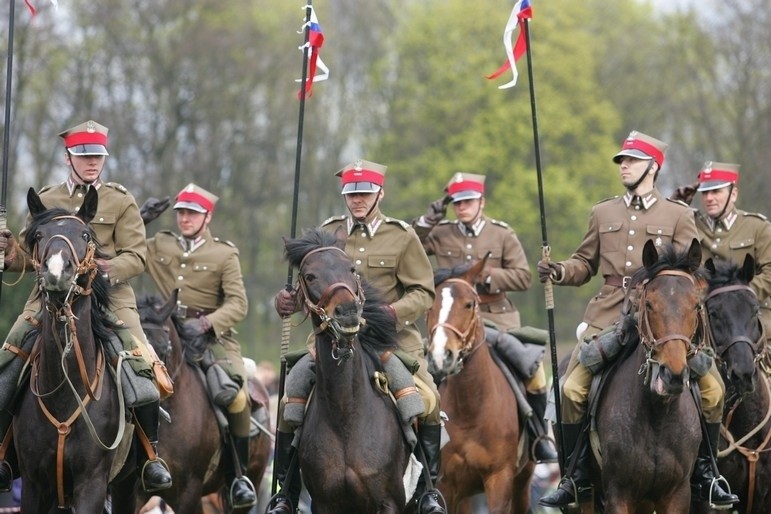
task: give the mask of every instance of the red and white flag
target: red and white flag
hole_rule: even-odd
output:
[[[300,47],[300,50],[304,50],[308,52],[308,71],[305,85],[298,94],[298,98],[303,95],[312,96],[312,83],[326,80],[329,76],[329,70],[319,56],[319,52],[324,42],[324,37],[317,17],[315,11],[312,6],[307,6],[303,9],[311,8],[310,19],[307,24],[309,32],[309,36],[308,43]],[[303,79],[297,79],[300,83]]]
[[[486,76],[487,79],[495,79],[511,68],[512,80],[503,85],[499,86],[499,89],[506,89],[515,86],[518,78],[518,73],[516,67],[516,63],[525,53],[527,49],[527,43],[524,26],[525,20],[532,19],[533,12],[530,0],[518,0],[514,6],[505,28],[503,38],[503,42],[506,52],[507,60],[500,68],[490,75]],[[512,45],[513,33],[517,31],[516,42]]]

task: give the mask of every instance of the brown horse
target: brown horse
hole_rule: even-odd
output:
[[[169,489],[153,493],[160,496],[178,513],[202,514],[201,496],[221,491],[225,484],[221,452],[222,440],[213,409],[196,363],[188,361],[191,355],[182,321],[174,315],[177,297],[176,292],[164,303],[158,297],[142,297],[137,303],[143,328],[150,343],[165,363],[173,380],[176,392],[160,405],[170,414],[171,423],[162,420],[159,432],[159,452],[168,464],[173,478],[173,486]],[[250,442],[250,456],[247,475],[257,488],[260,484],[271,452],[272,442],[269,435],[261,431]],[[267,392],[258,380],[250,378],[250,387],[262,392],[259,396],[264,407],[258,414],[267,413]],[[269,416],[261,415],[258,421],[270,431]],[[145,502],[152,495],[137,491],[141,502]],[[253,401],[253,418],[259,405]],[[121,502],[114,498],[114,504]]]
[[[758,514],[771,512],[771,482],[767,479],[771,474],[771,395],[766,337],[759,316],[759,301],[754,291],[749,285],[755,274],[755,261],[749,254],[741,267],[731,262],[708,260],[704,265],[710,272],[708,295],[705,302],[710,326],[709,334],[716,356],[716,361],[726,386],[726,406],[724,412],[722,432],[724,441],[718,454],[720,471],[727,480],[733,492],[739,496],[741,502],[734,506],[741,514]],[[693,506],[692,512],[714,512],[705,504]]]
[[[307,232],[302,238],[285,240],[285,253],[288,260],[298,271],[299,301],[304,301],[314,326],[316,383],[299,436],[298,456],[304,482],[311,496],[314,514],[389,514],[403,512],[406,502],[403,478],[410,452],[392,399],[373,386],[375,371],[384,372],[377,355],[396,346],[396,331],[392,317],[371,288],[365,290],[350,259],[344,251],[345,238],[316,229]]]
[[[486,262],[485,258],[455,277],[452,273],[435,274],[436,298],[426,318],[429,331],[428,368],[440,385],[442,408],[449,417],[445,424],[451,440],[443,448],[439,488],[446,500],[449,513],[470,512],[470,495],[485,492],[490,514],[528,513],[530,501],[529,487],[534,468],[533,462],[519,455],[522,425],[519,418],[516,397],[505,377],[491,356],[479,310],[479,299],[474,285]]]
[[[690,479],[702,435],[697,407],[694,399],[688,391],[690,374],[687,362],[692,340],[700,338],[704,331],[703,294],[706,284],[700,264],[701,248],[695,238],[688,250],[678,253],[669,245],[659,254],[653,242],[649,240],[643,248],[643,267],[632,276],[626,300],[636,296],[637,313],[630,312],[623,320],[625,348],[614,369],[610,370],[598,406],[595,420],[602,463],[601,483],[595,473],[594,484],[600,484],[605,513],[635,513],[680,514],[688,511],[690,502]]]
[[[43,305],[38,343],[31,359],[32,371],[29,388],[21,392],[19,408],[13,422],[13,432],[20,471],[24,483],[21,506],[23,512],[37,513],[72,512],[102,512],[117,446],[123,433],[125,416],[115,383],[106,372],[106,359],[100,343],[113,336],[112,328],[102,316],[109,303],[107,282],[98,271],[96,259],[101,256],[93,231],[88,224],[97,211],[98,196],[95,188],[90,188],[76,216],[64,209],[46,209],[33,189],[29,190],[27,201],[32,220],[25,237],[35,262],[39,294]]]

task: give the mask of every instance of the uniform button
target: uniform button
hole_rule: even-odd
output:
[[[80,198],[84,197],[83,196],[83,194],[79,192],[78,194],[77,192],[77,197]]]
[[[183,252],[182,256],[184,257],[188,257],[189,255],[189,253],[187,252]]]
[[[657,230],[657,234],[662,234],[662,230]]]
[[[183,263],[179,266],[182,268],[186,268],[186,264],[184,263]]]
[[[636,221],[637,220],[637,216],[636,215],[632,215],[631,218],[632,221]]]
[[[506,311],[508,309],[504,306],[502,309],[502,311]]]
[[[447,255],[451,255],[451,251],[447,251],[446,254]]]
[[[625,264],[626,267],[631,267],[632,264],[631,261],[627,261]]]
[[[203,266],[202,269],[204,270],[208,270],[208,267],[207,266]]]
[[[629,235],[633,235],[635,234],[635,230],[629,230]]]
[[[472,256],[471,255],[467,255],[466,258],[466,260],[471,260],[472,258]]]
[[[381,260],[380,263],[381,267],[382,266],[385,264],[384,261]]]
[[[360,248],[359,249],[360,252],[364,252],[365,250],[366,249],[362,247]]]
[[[718,232],[722,232],[722,228],[718,228],[717,231]]]
[[[716,238],[716,242],[718,243],[721,242],[721,238]]]
[[[635,248],[631,245],[630,244],[627,248],[628,251],[633,251],[634,249]]]
[[[638,205],[636,205],[635,208],[635,210],[639,210],[638,211],[640,210],[640,206]]]
[[[714,242],[711,246],[711,248],[715,249],[717,248],[717,244],[714,244]]]
[[[176,279],[181,281],[184,280],[184,277],[180,275],[181,276],[176,277],[178,278]]]
[[[101,217],[99,218],[100,222],[102,222],[105,220],[103,219],[105,218]]]
[[[471,249],[472,247],[472,245],[471,244],[467,244],[466,247],[467,249]]]
[[[405,326],[412,324],[409,322],[411,321],[406,321],[404,322]]]
[[[358,265],[362,264],[362,261],[361,260],[357,260],[354,262]]]

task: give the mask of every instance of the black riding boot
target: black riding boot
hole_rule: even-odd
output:
[[[706,423],[706,434],[703,435],[691,480],[692,495],[695,500],[709,502],[717,509],[727,509],[739,501],[738,496],[724,490],[721,486],[721,482],[725,483],[720,476],[715,474],[712,466],[712,462],[716,455],[719,442],[719,434],[721,423]]]
[[[228,491],[231,507],[235,509],[247,508],[256,505],[257,498],[254,486],[246,475],[248,465],[249,451],[249,438],[232,436],[232,441],[235,448],[226,448],[228,458],[225,459],[225,473],[228,486]],[[236,466],[240,467],[242,477],[238,477],[236,470]],[[236,462],[233,461],[234,451],[235,449]]]
[[[435,487],[438,477],[441,463],[440,454],[441,425],[429,425],[421,423],[418,428],[418,444],[422,446],[428,466],[428,470],[432,481]],[[422,472],[413,497],[418,503],[417,514],[447,514],[440,502],[440,497],[436,489],[427,491],[427,485],[424,476]]]
[[[275,468],[274,472],[281,487],[279,492],[271,504],[267,514],[294,514],[298,508],[299,500],[302,484],[299,469],[299,465],[296,463],[288,476],[288,470],[295,448],[291,445],[294,438],[294,433],[290,433],[277,431],[277,459],[274,464]]]
[[[583,422],[578,424],[563,424],[562,429],[566,449],[573,449],[567,460],[568,465],[572,461],[573,453],[578,452],[575,467],[571,476],[566,476],[562,478],[556,491],[539,499],[539,505],[557,508],[568,506],[577,502],[582,503],[590,500],[592,493],[589,471],[589,461],[590,457],[588,441],[584,438],[579,444],[584,426]]]
[[[546,422],[544,418],[547,401],[547,392],[538,394],[527,392],[527,400],[533,410],[533,414],[532,419],[528,426],[532,439],[535,443],[532,452],[532,458],[537,463],[557,462],[558,456],[548,432]]]
[[[140,449],[137,455],[137,466],[142,486],[145,492],[152,492],[170,488],[172,484],[172,478],[165,462],[159,458],[157,451],[159,419],[159,402],[155,402],[134,408],[134,417],[138,425],[138,429],[142,431],[147,440],[142,442],[142,436],[138,434],[143,451]],[[149,442],[149,447],[145,444]]]

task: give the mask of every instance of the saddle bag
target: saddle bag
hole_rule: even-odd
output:
[[[598,333],[591,336],[580,343],[578,358],[579,362],[593,374],[597,374],[604,369],[606,365],[614,361],[620,351],[624,346],[623,342],[620,340],[617,328],[617,324],[614,324]]]
[[[169,374],[164,362],[160,360],[154,348],[151,344],[147,344],[147,349],[151,357],[152,363],[152,369],[161,400],[164,400],[169,397],[174,393],[173,381]]]
[[[132,363],[139,359],[146,364],[139,348],[129,351],[125,350],[123,343],[117,335],[112,335],[103,346],[111,366],[116,373],[120,373],[121,386],[126,408],[132,408],[159,401],[160,395],[153,379],[147,375],[153,373],[137,373]],[[115,369],[120,356],[124,359],[119,370]]]
[[[690,375],[692,379],[697,380],[701,378],[708,373],[712,366],[713,360],[713,349],[709,347],[705,347],[698,351],[693,356],[689,357],[687,362],[690,370]]]
[[[220,407],[228,407],[235,399],[241,387],[236,384],[219,364],[215,363],[208,367],[205,374],[206,378],[207,386],[210,392],[214,404]]]
[[[532,378],[542,361],[545,351],[544,345],[525,344],[511,333],[505,332],[501,332],[493,328],[485,326],[485,339],[492,347],[512,368],[519,376],[528,379]]]

